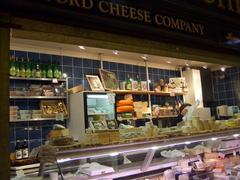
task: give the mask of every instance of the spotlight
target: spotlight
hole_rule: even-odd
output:
[[[225,67],[221,67],[220,71],[221,70],[223,72],[225,72],[226,68]]]
[[[77,46],[81,49],[84,50],[87,49],[83,46]]]
[[[114,50],[112,51],[114,55],[118,55],[119,53],[119,51],[118,50]]]
[[[144,54],[145,55],[141,56],[142,59],[147,60],[148,59],[148,55]]]

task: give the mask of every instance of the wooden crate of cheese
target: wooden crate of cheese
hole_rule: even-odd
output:
[[[64,117],[67,117],[68,116],[68,112],[64,102],[60,100],[44,100],[40,102],[40,106],[43,119],[44,118],[55,118],[57,115],[62,113]]]

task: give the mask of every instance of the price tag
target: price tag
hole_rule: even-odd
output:
[[[218,156],[223,159],[224,157],[225,159],[225,154],[221,153],[218,153]]]
[[[58,83],[58,79],[54,78],[53,80],[52,78],[52,83],[56,83],[54,84]]]
[[[56,117],[56,121],[64,121],[64,114],[62,113],[57,113],[55,119]]]
[[[107,94],[109,103],[112,104],[116,103],[115,102],[115,95],[113,94]]]
[[[237,153],[234,149],[233,154],[233,156],[237,156]]]

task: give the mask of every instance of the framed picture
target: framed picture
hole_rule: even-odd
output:
[[[100,76],[104,87],[104,89],[109,90],[119,90],[119,84],[115,73],[113,72],[108,71],[101,69],[99,69]]]
[[[96,121],[90,121],[90,127],[94,130],[103,130],[107,129],[107,128],[104,122],[100,120]]]
[[[117,120],[106,120],[107,125],[108,129],[118,129],[118,125],[116,121]]]
[[[86,77],[90,86],[91,90],[94,91],[104,91],[104,89],[100,80],[98,76],[94,75],[86,75]]]

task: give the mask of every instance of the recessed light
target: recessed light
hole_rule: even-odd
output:
[[[118,55],[120,53],[118,52],[120,51],[116,50],[111,51],[114,53],[112,54]]]
[[[118,154],[120,153],[114,152],[109,154],[109,155],[113,157],[116,156],[120,155]]]
[[[85,50],[85,47],[83,46],[78,46],[80,49]]]
[[[218,139],[216,138],[211,138],[212,141],[216,141]]]
[[[207,69],[209,67],[205,66],[202,66],[203,69]]]
[[[173,62],[169,61],[166,61],[166,63],[171,64]]]
[[[224,72],[225,72],[226,68],[225,67],[221,67],[221,71]]]
[[[184,65],[189,66],[191,66],[187,63]]]
[[[145,54],[141,56],[142,59],[147,60],[148,56],[148,55]]]

